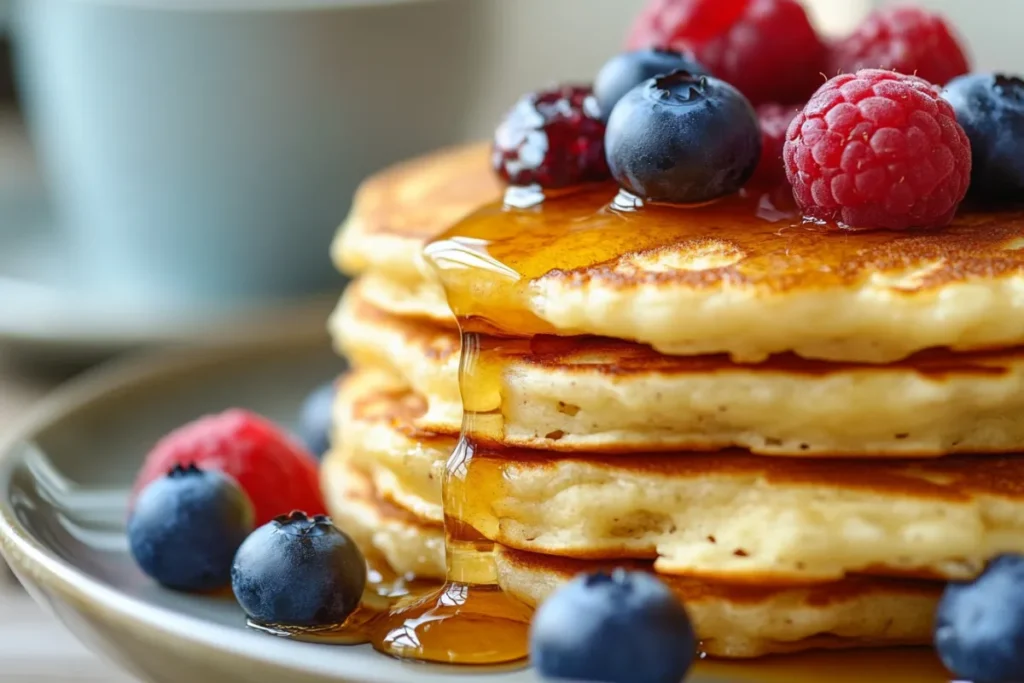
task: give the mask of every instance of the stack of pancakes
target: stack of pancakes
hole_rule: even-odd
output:
[[[1024,315],[1024,220],[1012,214],[968,214],[943,233],[800,237],[708,230],[708,238],[628,253],[578,273],[561,270],[531,282],[536,316],[562,332],[507,354],[499,380],[502,443],[478,450],[464,487],[463,520],[497,543],[498,580],[504,590],[534,605],[575,573],[617,565],[653,570],[684,599],[707,654],[735,658],[819,648],[929,643],[936,602],[946,581],[973,578],[997,554],[1024,549],[1024,422]],[[445,571],[441,476],[461,430],[460,337],[440,284],[423,257],[423,246],[472,210],[501,196],[503,189],[489,171],[487,146],[444,151],[388,170],[364,183],[333,251],[338,267],[358,276],[331,319],[332,335],[354,368],[339,389],[333,451],[324,463],[324,485],[334,517],[369,551],[384,557],[396,572],[443,579]]]

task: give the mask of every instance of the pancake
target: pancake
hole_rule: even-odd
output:
[[[626,452],[638,450],[711,450],[736,446],[766,455],[934,457],[948,453],[1024,452],[1024,349],[963,354],[932,349],[887,366],[815,361],[784,353],[757,365],[737,365],[724,356],[664,356],[645,346],[610,339],[546,337],[523,343],[504,342],[487,356],[501,364],[493,402],[476,409],[501,413],[503,428],[497,438],[505,444],[555,451]],[[416,424],[431,430],[455,434],[462,419],[462,397],[458,386],[459,338],[455,331],[389,315],[366,300],[373,284],[362,281],[351,286],[330,322],[338,348],[358,366],[386,368],[428,401]]]
[[[1024,456],[954,456],[937,460],[890,460],[867,464],[859,460],[766,458],[744,452],[553,456],[536,451],[479,448],[453,493],[461,498],[459,517],[490,539],[518,549],[566,557],[654,559],[659,572],[738,582],[798,583],[829,582],[860,573],[944,579],[967,579],[975,577],[989,560],[1003,552],[1024,552]],[[337,442],[346,456],[372,475],[384,495],[436,524],[441,517],[440,476],[457,438],[426,432],[414,426],[418,400],[391,388],[378,392],[371,376],[358,374],[341,385],[339,411]]]
[[[502,185],[489,167],[490,144],[479,144],[446,149],[398,164],[366,180],[357,191],[350,211],[332,246],[332,256],[339,269],[351,275],[370,274],[379,281],[371,290],[378,298],[378,304],[398,314],[413,315],[444,321],[451,318],[443,294],[435,283],[428,284],[420,254],[424,243],[485,202],[502,196]]]
[[[371,272],[388,286],[374,286],[375,303],[387,310],[443,321],[445,297],[420,257],[422,246],[469,212],[429,253],[440,262],[459,265],[445,277],[465,315],[474,315],[515,336],[542,333],[607,336],[649,344],[667,355],[724,354],[752,363],[784,351],[827,360],[886,363],[934,346],[971,350],[1024,345],[1024,211],[962,211],[949,228],[924,232],[857,232],[823,229],[765,203],[764,197],[732,198],[696,210],[647,206],[640,211],[609,210],[616,188],[602,185],[549,198],[543,205],[514,210],[500,203],[501,186],[489,169],[486,143],[443,151],[396,166],[365,182],[332,249],[337,263],[350,274]]]
[[[930,643],[933,618],[942,585],[921,581],[860,577],[815,587],[751,587],[714,583],[688,578],[660,575],[662,579],[685,604],[701,643],[701,649],[711,656],[727,658],[748,658],[777,653],[789,653],[803,650],[924,644]],[[496,556],[499,583],[504,590],[532,606],[538,605],[563,583],[580,573],[606,570],[618,566],[636,570],[653,570],[649,563],[602,563],[568,560],[512,550],[499,546]]]
[[[423,399],[405,389],[395,389],[387,375],[372,371],[362,371],[347,375],[340,383],[334,413],[333,445],[335,457],[358,469],[369,480],[380,495],[412,513],[422,522],[439,525],[443,522],[442,497],[442,479],[446,462],[456,443],[455,436],[438,434],[415,427],[415,421],[425,410]]]
[[[328,509],[333,519],[360,547],[365,553],[382,556],[396,573],[424,578],[444,578],[446,573],[443,526],[420,518],[379,495],[368,477],[344,458],[332,452],[325,459],[321,472],[322,485]]]
[[[836,580],[856,573],[960,580],[976,577],[991,559],[1005,552],[1024,552],[1024,456],[953,457],[932,461],[888,461],[867,466],[862,461],[770,459],[732,452],[710,455],[681,454],[622,457],[550,458],[529,451],[485,453],[478,450],[468,469],[459,516],[489,538],[518,549],[579,558],[652,558],[659,572],[752,583],[805,583]]]
[[[527,337],[537,334],[598,335],[645,343],[669,355],[727,353],[740,362],[757,362],[782,351],[825,360],[887,363],[933,347],[973,350],[1024,344],[1024,211],[962,211],[949,227],[940,230],[852,232],[802,221],[797,213],[780,211],[757,196],[734,196],[699,207],[648,206],[638,209],[612,206],[617,188],[601,184],[549,198],[539,205],[516,209],[498,201],[477,210],[427,247],[425,253],[441,270],[451,309],[480,331]]]

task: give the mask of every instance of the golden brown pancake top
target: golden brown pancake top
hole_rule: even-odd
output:
[[[604,184],[582,187],[529,208],[511,210],[499,199],[481,208],[450,228],[431,251],[442,254],[445,244],[480,254],[520,279],[505,277],[495,280],[508,287],[526,288],[528,281],[543,277],[578,285],[597,280],[607,287],[634,287],[638,285],[674,285],[693,289],[744,288],[775,292],[856,284],[874,273],[888,273],[898,291],[917,292],[972,278],[992,278],[1024,272],[1024,211],[1008,209],[962,210],[951,225],[944,229],[909,231],[851,231],[804,221],[791,206],[783,210],[765,205],[766,198],[755,193],[737,195],[699,207],[648,206],[627,210],[612,208],[617,188]],[[451,285],[464,273],[455,270]]]
[[[484,203],[499,198],[504,187],[489,166],[490,144],[478,143],[471,145],[449,148],[396,165],[368,179],[358,190],[353,207],[353,228],[366,235],[385,233],[422,241],[441,233],[456,221]]]

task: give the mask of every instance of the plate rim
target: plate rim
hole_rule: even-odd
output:
[[[385,665],[361,661],[350,671],[340,670],[337,665],[319,664],[315,657],[305,657],[300,665],[282,646],[292,649],[296,644],[271,638],[260,648],[247,647],[239,630],[144,601],[122,592],[83,572],[48,549],[22,525],[12,507],[7,491],[18,462],[19,446],[31,441],[39,431],[114,390],[156,381],[178,371],[195,372],[224,360],[239,361],[239,354],[248,357],[313,348],[309,343],[270,343],[253,348],[182,350],[142,353],[88,370],[55,390],[35,404],[28,412],[0,437],[0,552],[21,571],[29,570],[34,581],[59,594],[62,600],[88,606],[102,613],[105,619],[136,627],[143,626],[163,636],[220,654],[240,657],[246,660],[340,681],[348,680],[369,683],[395,683],[394,671]],[[416,680],[431,683],[449,680],[453,670],[445,667],[434,671],[417,671]]]

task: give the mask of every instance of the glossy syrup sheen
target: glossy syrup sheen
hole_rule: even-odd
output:
[[[460,221],[425,247],[425,253],[443,283],[451,306],[466,331],[525,337],[559,332],[536,314],[542,285],[569,288],[596,286],[618,290],[649,286],[699,291],[738,286],[761,295],[777,295],[812,288],[855,286],[874,273],[901,272],[914,264],[927,264],[929,269],[900,291],[918,291],[973,277],[990,277],[1024,272],[1024,213],[1017,211],[962,211],[952,225],[939,231],[850,231],[801,219],[789,198],[779,194],[737,194],[699,207],[643,206],[605,184],[579,188],[541,201],[513,196],[488,204]]]

